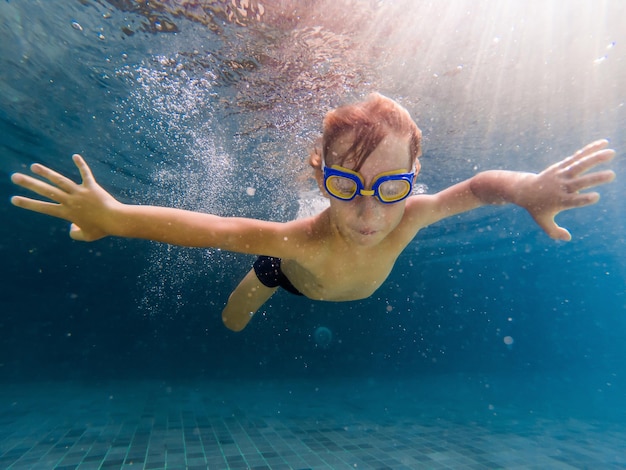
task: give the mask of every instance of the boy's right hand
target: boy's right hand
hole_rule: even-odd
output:
[[[11,201],[15,206],[36,212],[71,221],[70,237],[76,240],[85,241],[93,241],[104,237],[112,233],[108,229],[114,222],[114,209],[122,205],[97,183],[89,167],[80,155],[76,154],[72,157],[80,172],[82,183],[78,184],[66,177],[40,164],[32,164],[31,171],[35,174],[47,180],[48,182],[20,173],[16,173],[11,176],[12,182],[39,195],[55,202],[48,202],[21,196],[12,196]]]

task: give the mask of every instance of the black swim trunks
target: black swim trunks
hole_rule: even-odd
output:
[[[259,256],[253,266],[255,272],[260,282],[264,285],[271,288],[279,286],[291,293],[295,295],[304,295],[297,290],[281,270],[281,259],[267,256]]]

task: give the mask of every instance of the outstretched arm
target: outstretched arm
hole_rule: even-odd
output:
[[[97,183],[89,167],[80,155],[74,155],[73,159],[81,174],[82,184],[78,184],[66,177],[40,164],[32,164],[31,171],[44,180],[18,173],[12,175],[12,182],[52,201],[48,202],[15,195],[11,200],[14,205],[25,209],[71,221],[70,235],[74,240],[93,241],[108,236],[116,236],[146,239],[184,246],[215,247],[232,251],[288,257],[294,257],[297,253],[298,233],[303,232],[296,224],[304,222],[279,223],[243,218],[231,218],[164,207],[129,205],[119,202]]]
[[[565,210],[593,204],[599,200],[599,194],[595,192],[580,193],[580,191],[610,182],[616,177],[612,170],[589,172],[598,165],[610,161],[615,155],[614,151],[606,148],[609,143],[605,140],[598,140],[581,149],[571,156],[550,166],[539,174],[496,170],[482,172],[469,179],[415,204],[422,211],[426,212],[426,217],[420,217],[426,225],[450,216],[488,204],[498,204],[513,203],[525,208],[544,231],[552,238],[568,241],[572,238],[567,230],[557,225],[554,219],[557,214]]]

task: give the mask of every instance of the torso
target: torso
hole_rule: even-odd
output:
[[[383,262],[370,257],[366,267],[359,263],[355,263],[353,258],[349,257],[324,254],[316,260],[305,266],[293,260],[283,260],[282,267],[284,273],[299,291],[309,298],[317,300],[341,301],[361,299],[370,296],[387,278],[393,266],[393,262]]]
[[[315,239],[302,250],[302,256],[297,259],[282,259],[282,270],[295,287],[307,297],[315,300],[338,301],[358,300],[371,296],[388,277],[399,255],[414,236],[413,232],[399,227],[376,246],[367,248],[338,246],[342,242],[322,237]]]

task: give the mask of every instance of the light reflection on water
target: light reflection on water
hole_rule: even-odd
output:
[[[445,3],[421,1],[215,2],[178,2],[68,2],[62,6],[39,2],[3,2],[2,50],[6,65],[1,96],[4,110],[20,127],[59,142],[59,150],[76,146],[76,140],[96,158],[110,163],[112,152],[120,167],[135,166],[135,174],[145,173],[139,154],[167,163],[193,153],[196,140],[187,133],[204,133],[204,139],[215,137],[234,160],[253,160],[265,177],[292,179],[290,169],[305,170],[306,149],[319,131],[321,118],[329,108],[376,90],[394,97],[407,106],[425,133],[425,183],[435,190],[484,168],[503,167],[536,170],[593,138],[606,135],[621,143],[619,129],[624,120],[624,98],[619,86],[625,74],[619,19],[626,8],[620,1],[541,2],[459,1]],[[27,11],[27,4],[37,5],[38,12]]]
[[[376,90],[394,97],[407,107],[425,133],[425,151],[420,182],[434,192],[488,167],[536,171],[598,137],[609,137],[616,148],[624,147],[625,99],[622,84],[626,81],[624,17],[626,6],[622,1],[537,1],[519,2],[458,0],[453,2],[405,1],[194,2],[172,1],[130,2],[86,0],[60,4],[40,1],[0,3],[2,73],[0,90],[3,172],[12,172],[34,159],[73,172],[68,156],[75,151],[84,153],[105,186],[131,199],[217,213],[287,220],[322,206],[319,200],[308,198],[315,186],[307,177],[307,149],[320,130],[321,118],[329,108]],[[487,247],[518,236],[519,230],[476,231],[465,243],[481,242]],[[171,272],[195,273],[189,258],[155,247],[155,259],[172,258]],[[587,224],[592,211],[569,216],[583,236],[601,236],[602,229]],[[621,210],[616,186],[606,189],[602,209],[607,214]],[[460,224],[477,219],[476,224],[509,224],[506,216],[474,215]],[[421,242],[428,247],[448,240],[444,224]],[[623,234],[625,217],[614,217],[613,230]],[[515,219],[516,227],[528,225]],[[445,244],[454,246],[453,236]]]

